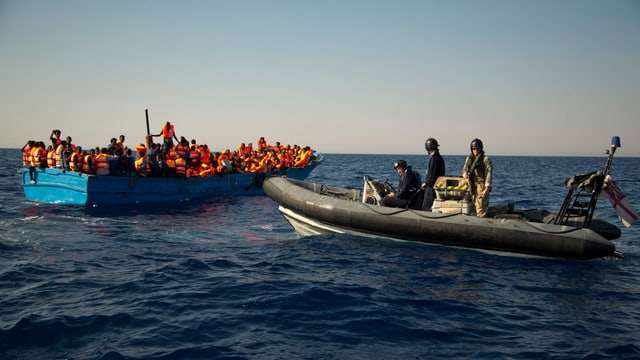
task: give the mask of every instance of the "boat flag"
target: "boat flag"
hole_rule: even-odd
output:
[[[607,175],[602,190],[611,203],[615,211],[622,222],[626,227],[630,227],[633,222],[638,219],[638,217],[628,200],[612,179],[610,175]]]

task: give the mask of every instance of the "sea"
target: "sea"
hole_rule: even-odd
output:
[[[623,235],[614,242],[624,257],[601,258],[587,261],[530,257],[346,235],[299,236],[281,215],[276,204],[266,196],[228,196],[178,203],[109,208],[44,205],[25,201],[17,172],[21,165],[20,149],[0,149],[0,248],[0,359],[449,359],[640,359],[640,223],[625,229],[606,199],[599,200],[596,215],[621,227]],[[586,157],[491,156],[494,181],[491,203],[558,210],[566,193],[565,178],[605,167],[607,156]],[[429,158],[425,155],[324,154],[325,160],[307,180],[361,189],[364,175],[397,184],[398,178],[391,164],[402,158],[423,176]],[[640,212],[640,158],[615,155],[611,169],[615,181],[636,209]],[[465,156],[444,156],[448,174],[459,176]]]

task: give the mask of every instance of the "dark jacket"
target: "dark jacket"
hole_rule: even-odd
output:
[[[440,154],[439,150],[435,150],[431,156],[429,161],[425,181],[427,187],[433,188],[438,177],[445,175],[445,164],[444,160]]]
[[[395,191],[395,196],[400,199],[410,199],[413,195],[420,187],[419,176],[409,165],[405,172],[400,176],[400,180],[398,188],[396,192]]]

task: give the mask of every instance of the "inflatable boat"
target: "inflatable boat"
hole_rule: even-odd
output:
[[[510,205],[491,208],[488,217],[480,218],[472,214],[471,196],[462,177],[440,177],[435,187],[436,198],[431,212],[408,208],[394,208],[377,205],[385,193],[384,185],[365,176],[363,190],[339,187],[282,177],[273,177],[265,180],[263,187],[265,194],[278,203],[278,210],[300,235],[314,235],[330,233],[346,233],[361,236],[389,238],[390,239],[540,256],[576,259],[591,259],[610,256],[621,256],[612,241],[622,234],[618,227],[592,215],[599,193],[606,187],[612,152],[605,170],[571,177],[566,182],[569,190],[560,211],[556,213],[541,209],[515,209]]]

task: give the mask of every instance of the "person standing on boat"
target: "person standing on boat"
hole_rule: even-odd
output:
[[[406,160],[399,160],[394,163],[394,167],[400,176],[400,179],[398,188],[395,192],[391,192],[382,199],[380,205],[390,207],[399,207],[403,208],[407,206],[410,200],[420,186],[419,176],[416,172],[412,170],[411,166],[408,166]]]
[[[164,141],[164,147],[165,151],[173,147],[173,139],[175,138],[176,141],[179,142],[179,140],[176,135],[174,129],[174,125],[167,121],[159,134],[151,135],[154,136],[162,136]]]
[[[422,211],[431,211],[436,194],[433,188],[439,176],[445,176],[445,162],[439,152],[439,145],[436,139],[432,138],[428,138],[425,143],[425,148],[430,157],[424,183],[423,184],[424,191],[422,207]]]
[[[477,217],[486,217],[489,205],[489,195],[491,190],[492,178],[492,165],[490,159],[485,154],[483,148],[483,144],[481,140],[476,138],[470,144],[471,151],[470,155],[466,158],[462,171],[462,175],[469,185],[476,211]]]

